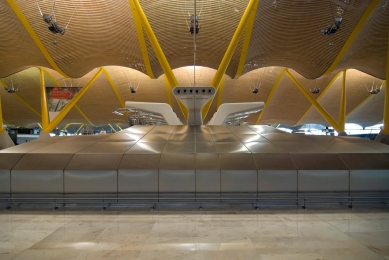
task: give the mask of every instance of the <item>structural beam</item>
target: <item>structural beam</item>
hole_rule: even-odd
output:
[[[246,24],[244,38],[239,62],[237,70],[234,78],[236,79],[240,77],[243,71],[246,60],[247,55],[251,38],[252,30],[254,25],[257,9],[259,2],[258,0],[257,2],[254,6],[253,11],[251,12]]]
[[[265,107],[264,108],[260,113],[255,123],[255,124],[259,124],[259,123],[269,104],[281,79],[282,79],[282,77],[286,71],[286,69],[283,69],[278,76],[273,86],[265,103]]]
[[[30,105],[22,98],[16,93],[13,93],[14,98],[15,97],[27,107],[33,112],[40,117],[41,117],[41,114]],[[4,82],[0,80],[0,84],[2,84],[5,88],[9,88],[8,87]]]
[[[217,110],[220,107],[222,100],[223,93],[224,89],[225,79],[225,75],[222,79],[222,80],[219,86],[218,90],[217,94],[218,92],[217,106]]]
[[[327,85],[320,93],[316,100],[317,101],[322,97],[333,84],[337,79],[343,72],[341,71],[337,73]],[[311,103],[311,105],[306,111],[301,118],[297,121],[295,125],[299,125],[301,122],[309,112],[314,106]]]
[[[42,126],[42,130],[43,130],[49,126],[49,113],[47,105],[47,99],[45,83],[44,73],[43,69],[39,68],[40,74],[40,88],[41,102]]]
[[[385,135],[386,135],[386,143],[389,144],[389,89],[387,83],[386,85],[385,93],[384,110],[384,116],[383,121],[384,123],[383,128],[381,132]],[[388,26],[388,30],[387,28],[388,38],[387,54],[386,71],[386,82],[388,81],[389,77],[389,17],[387,22]]]
[[[172,89],[166,76],[166,74],[164,74],[164,80],[166,93],[168,104],[172,107],[173,107],[172,98]]]
[[[113,91],[117,98],[119,102],[123,109],[124,107],[125,109],[125,104],[122,98],[121,97],[120,93],[119,93],[117,88],[108,72],[107,71],[106,69],[102,68],[102,70],[104,73],[104,74],[109,82]]]
[[[221,97],[223,89],[224,89],[225,75],[223,75],[222,79],[219,85],[216,89],[216,92],[214,96],[210,98],[210,100],[206,103],[202,109],[202,118],[203,122],[204,122],[207,115],[215,97],[216,93],[218,94],[217,107],[217,109],[220,105],[221,101]]]
[[[302,85],[292,76],[288,70],[285,71],[285,72],[292,81],[299,89],[304,95],[312,104],[325,119],[338,133],[342,133],[343,132],[341,127],[339,125],[323,107],[318,103]]]
[[[165,86],[169,102],[173,102],[172,101],[171,94],[172,90],[174,87],[170,85],[170,83],[166,74],[164,74],[164,78]],[[189,112],[188,108],[176,97],[175,98],[185,119],[186,120],[188,120]],[[170,104],[172,108],[172,103],[171,104]],[[170,96],[170,101],[169,99]]]
[[[346,114],[346,73],[347,69],[343,71],[342,86],[341,100],[340,104],[338,120],[339,127],[344,131],[340,132],[343,133],[345,132]]]
[[[42,109],[42,121],[43,129],[42,131],[46,133],[50,133],[62,120],[78,101],[86,92],[96,79],[100,76],[103,71],[103,68],[100,68],[98,72],[96,74],[71,100],[57,115],[50,123],[45,126],[43,122],[43,106]],[[46,92],[45,94],[44,92],[44,97],[46,103]],[[45,102],[45,108],[47,112],[47,106]],[[41,74],[43,74],[43,72],[41,69]],[[41,78],[43,77],[42,75]],[[45,88],[44,91],[45,92]]]
[[[51,56],[30,24],[19,7],[15,2],[14,0],[5,0],[17,16],[20,21],[27,31],[32,39],[35,43],[38,48],[52,67],[55,70],[62,75],[66,77],[69,77],[66,73],[61,70],[55,62]]]
[[[131,0],[129,1],[133,1],[134,6],[137,13],[144,29],[152,46],[154,51],[161,66],[172,88],[173,87],[178,86],[178,82],[173,73],[169,63],[166,58],[165,54],[160,46],[151,26],[149,23],[147,18],[138,0]]]
[[[117,131],[113,128],[111,124],[108,124],[112,130],[116,133]]]
[[[380,1],[381,0],[372,0],[370,4],[367,8],[363,14],[355,27],[340,51],[335,58],[330,66],[323,74],[323,75],[327,75],[331,73],[337,66],[344,56],[362,28],[372,12],[377,5]]]
[[[146,43],[143,32],[142,25],[140,18],[138,14],[134,5],[133,0],[128,0],[129,4],[130,4],[130,8],[132,12],[134,22],[138,37],[139,44],[141,51],[146,70],[147,73],[150,78],[155,79],[150,62],[150,61],[147,48]]]
[[[90,125],[95,126],[85,114],[86,113],[82,113],[84,112],[79,108],[77,104],[74,105],[74,106],[77,110],[84,118]]]
[[[73,134],[76,135],[81,131],[84,126],[84,124],[80,124],[82,125],[76,130],[77,131]]]
[[[3,121],[2,110],[1,95],[0,96],[0,134],[6,131],[5,130],[3,127]]]
[[[229,45],[224,55],[217,71],[210,85],[217,89],[227,68],[229,64],[233,54],[238,44],[240,38],[242,34],[243,30],[246,25],[249,18],[252,12],[254,12],[254,8],[258,5],[259,0],[250,0],[250,1],[237,27]]]

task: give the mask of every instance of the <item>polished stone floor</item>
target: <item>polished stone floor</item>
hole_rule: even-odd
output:
[[[0,211],[0,259],[37,259],[41,260],[48,259],[182,259],[261,259],[265,260],[286,259],[290,260],[321,259],[389,259],[389,207],[380,208],[368,207],[350,209],[346,207],[312,207],[304,210],[299,207],[269,207],[256,210],[249,207],[227,207],[223,208],[205,209],[200,211],[195,208],[158,208],[152,212],[149,208],[110,208],[104,211],[98,208],[61,208],[56,211],[45,209],[20,208]]]

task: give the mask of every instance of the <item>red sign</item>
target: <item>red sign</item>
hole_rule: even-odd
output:
[[[55,86],[52,90],[52,91],[49,96],[52,99],[70,99],[74,97],[75,93],[75,91],[73,90],[69,90],[65,89],[61,90],[60,88],[56,87]]]

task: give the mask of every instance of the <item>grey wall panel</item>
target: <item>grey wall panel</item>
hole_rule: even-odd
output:
[[[68,170],[117,170],[121,161],[122,154],[75,154],[71,159],[65,169]]]
[[[158,170],[118,170],[118,193],[132,193],[136,192],[143,193],[158,193]]]
[[[63,170],[69,162],[73,155],[71,154],[38,154],[30,153],[24,155],[16,164],[13,168],[13,170]]]
[[[220,169],[223,170],[256,170],[257,168],[254,161],[253,156],[252,154],[219,154],[220,165]]]
[[[218,170],[220,169],[219,156],[218,154],[208,153],[209,154],[205,153],[201,154],[196,154],[196,170]]]
[[[93,144],[92,142],[56,142],[58,143],[53,143],[49,145],[33,151],[29,152],[30,153],[45,153],[47,154],[54,153],[67,154],[65,153],[72,154],[73,154]],[[68,139],[66,140],[70,140],[72,139]]]
[[[349,192],[349,170],[298,170],[298,191],[301,192]]]
[[[19,193],[63,193],[63,170],[11,170],[11,190],[12,194]]]
[[[272,143],[268,141],[266,142],[247,142],[243,144],[253,153],[262,153],[260,154],[269,153],[283,153],[287,152],[283,149]]]
[[[101,142],[95,143],[77,152],[77,154],[106,153],[104,154],[111,153],[116,153],[122,154],[124,153],[132,147],[136,142],[132,141],[134,142]]]
[[[137,125],[125,129],[119,132],[120,133],[130,133],[139,134],[143,134],[143,135],[149,132],[159,126],[142,125]]]
[[[64,138],[64,140],[58,141],[63,143],[76,142],[76,143],[83,142],[87,142],[94,143],[102,140],[113,135],[107,135],[101,134],[103,135],[81,135],[73,136],[70,138]]]
[[[260,134],[276,133],[285,134],[286,134],[285,132],[272,127],[261,125],[250,125],[246,127],[248,127],[254,131]]]
[[[194,126],[193,128],[195,129],[195,133],[198,134],[205,133],[209,134],[210,132],[207,126],[203,125],[199,126]]]
[[[195,143],[177,142],[168,142],[166,145],[164,150],[163,153],[195,153]]]
[[[227,126],[228,129],[235,134],[256,134],[256,132],[250,128],[246,126]]]
[[[196,170],[196,193],[218,193],[222,190],[220,186],[221,182],[220,170]]]
[[[384,170],[350,170],[350,192],[380,192],[382,191],[389,192],[389,170],[388,169]]]
[[[213,139],[211,134],[207,133],[197,133],[199,134],[195,134],[196,141],[197,143],[200,142],[213,142]]]
[[[39,138],[33,141],[35,142],[52,143],[53,143],[65,140],[66,139],[71,138],[71,136],[52,136],[54,137],[48,136],[39,136],[41,137],[37,137]]]
[[[291,141],[281,142],[271,140],[274,144],[281,148],[290,153],[325,153],[327,149],[320,145],[312,142],[296,140],[296,138],[294,142]]]
[[[196,141],[195,136],[195,134],[172,134],[169,139],[169,141],[173,141],[186,142],[194,142]]]
[[[298,141],[305,142],[303,141],[308,142],[310,141],[306,141],[306,139],[301,135],[291,134],[269,133],[265,133],[261,135],[272,142],[300,142]]]
[[[246,146],[239,142],[218,142],[220,143],[215,143],[216,148],[219,154],[220,153],[241,153],[239,154],[246,153],[251,153],[247,148]]]
[[[133,169],[136,170],[158,170],[159,165],[160,161],[160,154],[124,154],[122,158],[121,162],[119,166],[119,170]]]
[[[350,170],[355,169],[355,170],[362,169],[367,169],[365,170],[374,169],[389,169],[389,162],[388,157],[384,154],[371,154],[367,153],[357,154],[348,153],[346,154],[338,154]]]
[[[16,163],[21,159],[24,154],[18,153],[8,153],[10,154],[4,153],[0,153],[0,169],[8,170],[13,168]]]
[[[195,192],[195,170],[159,170],[159,192],[170,192],[168,193],[182,192],[186,193]]]
[[[19,153],[24,154],[41,148],[53,144],[50,142],[39,142],[34,141],[26,143],[20,145],[14,146],[6,149],[0,150],[0,154],[5,153]]]
[[[296,167],[290,155],[286,153],[267,153],[265,154],[254,154],[253,156],[258,170],[294,170],[297,168]]]
[[[297,170],[258,170],[258,193],[297,193]]]
[[[4,196],[5,194],[9,194],[10,192],[10,170],[0,170],[0,196]]]
[[[242,142],[268,142],[270,141],[258,134],[235,134],[236,137]]]
[[[156,126],[148,133],[153,134],[172,134],[176,126],[172,125],[162,125],[160,126]]]
[[[175,134],[187,134],[192,133],[192,134],[196,133],[196,128],[195,126],[185,125],[179,125],[177,126],[176,126],[173,132]]]
[[[185,154],[162,154],[159,169],[162,170],[194,170],[195,168],[195,154],[193,153],[189,153]]]
[[[106,137],[106,138],[100,141],[101,142],[135,142],[141,139],[144,135],[142,134],[137,134],[126,132],[119,132]]]
[[[298,170],[344,170],[348,169],[340,157],[336,154],[323,154],[317,153],[319,154],[290,154]]]
[[[229,134],[212,134],[212,138],[214,139],[214,142],[240,142],[238,138],[234,135],[231,133]]]
[[[208,128],[211,134],[230,134],[232,133],[227,127],[223,126],[208,126]]]
[[[236,192],[240,193],[253,192],[257,193],[257,170],[221,170],[221,192],[224,193]]]
[[[65,193],[117,193],[117,170],[64,170],[64,187]]]
[[[145,142],[167,142],[169,140],[170,134],[147,134],[138,141],[142,143]]]
[[[166,145],[166,143],[164,142],[159,142],[155,143],[149,142],[145,142],[147,143],[137,143],[126,152],[126,154],[161,154],[164,149]]]
[[[217,153],[216,147],[214,143],[212,142],[199,142],[201,143],[196,143],[196,153]]]

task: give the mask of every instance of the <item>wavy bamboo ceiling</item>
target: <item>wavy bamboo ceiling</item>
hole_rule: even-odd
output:
[[[347,69],[347,108],[348,120],[365,126],[379,123],[382,119],[384,88],[378,95],[370,95],[363,84],[381,84],[385,76],[388,35],[388,10],[387,1],[337,0],[322,1],[302,0],[261,0],[258,5],[247,50],[243,44],[247,31],[243,31],[226,72],[223,94],[220,100],[216,97],[207,116],[208,120],[217,108],[217,104],[229,102],[267,101],[267,107],[260,117],[257,113],[249,118],[249,122],[264,124],[279,123],[290,125],[309,123],[327,124],[286,75],[282,76],[271,100],[269,95],[281,71],[286,67],[307,90],[319,83],[322,92],[314,96],[336,120],[339,112],[341,76],[330,86],[325,87],[342,69]],[[64,75],[77,79],[82,87],[97,72],[97,68],[104,66],[113,79],[123,100],[131,100],[155,102],[168,102],[162,69],[145,32],[138,30],[130,0],[56,0],[55,16],[59,25],[64,27],[72,17],[65,35],[55,35],[49,31],[39,12],[37,1],[43,13],[51,13],[53,0],[9,0],[0,2],[0,79],[9,86],[11,78],[20,81],[19,98],[0,88],[4,118],[8,123],[21,126],[40,122],[39,72],[37,66],[45,67],[61,85]],[[189,13],[193,13],[193,1],[154,1],[138,0],[180,85],[193,85],[193,72],[184,66],[193,66],[193,37],[188,31]],[[249,0],[221,0],[215,1],[197,0],[200,29],[197,39],[196,65],[197,85],[209,85],[222,59]],[[121,106],[105,75],[101,75],[84,97],[78,102],[78,109],[73,108],[61,124],[78,122],[96,125],[111,123],[122,123],[126,120],[110,112]],[[343,12],[343,21],[338,32],[331,36],[322,36],[320,30],[329,26],[338,12]],[[147,70],[138,36],[143,34],[150,63],[151,71]],[[242,75],[239,79],[234,79],[237,73],[242,50],[247,52]],[[139,91],[135,96],[129,92],[128,83],[141,79]],[[260,79],[262,83],[258,95],[253,95],[249,89]],[[172,106],[179,117],[184,120],[177,103],[173,99]],[[56,85],[46,76],[46,85]],[[20,98],[27,102],[32,108],[27,107]],[[23,16],[28,25],[21,23]],[[156,79],[150,79],[148,75],[154,75]],[[35,40],[30,33],[37,34]]]

